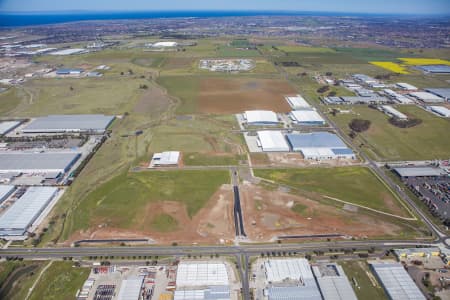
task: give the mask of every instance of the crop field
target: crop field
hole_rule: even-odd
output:
[[[15,88],[10,88],[10,89],[2,93],[0,93],[0,116],[10,116],[9,112],[10,112],[19,105],[25,96],[23,91]]]
[[[450,65],[450,61],[441,59],[427,58],[398,58],[406,64],[411,65]]]
[[[392,62],[376,61],[372,61],[371,64],[382,68],[398,74],[409,74],[409,73],[405,67],[399,64]]]
[[[291,110],[284,98],[284,95],[292,94],[296,92],[294,88],[286,81],[275,79],[261,79],[241,77],[237,78],[223,77],[216,77],[194,76],[187,77],[175,76],[159,77],[159,83],[167,89],[170,94],[176,96],[181,100],[181,105],[177,108],[177,113],[182,114],[191,114],[195,113],[212,114],[232,114],[254,109],[263,109],[272,110],[276,112],[287,112]]]
[[[415,106],[401,106],[395,107],[400,111],[411,117],[421,119],[422,123],[420,125],[410,128],[399,128],[392,125],[388,122],[388,116],[376,110],[360,106],[362,107],[352,107],[353,114],[339,114],[335,117],[332,117],[344,131],[349,133],[348,123],[355,117],[371,121],[371,126],[368,131],[359,134],[354,143],[356,145],[364,144],[362,150],[372,157],[377,160],[414,160],[437,159],[444,159],[449,156],[450,141],[441,137],[447,136],[450,129],[450,120],[438,117],[422,109]]]
[[[280,169],[272,170],[255,170],[255,176],[265,178],[281,184],[285,184],[305,191],[315,193],[321,197],[326,196],[330,197],[382,211],[408,217],[409,215],[397,198],[369,169],[362,167],[344,167],[340,168],[324,168],[292,169],[284,170]]]
[[[65,236],[73,238],[79,238],[86,235],[107,237],[113,235],[127,234],[131,236],[144,236],[155,237],[161,234],[162,224],[169,224],[173,230],[180,229],[188,231],[188,227],[208,203],[212,196],[220,189],[221,185],[228,183],[230,179],[227,171],[178,171],[174,170],[165,172],[157,171],[148,171],[136,173],[130,173],[124,172],[101,185],[82,200],[66,222]],[[196,234],[194,228],[190,234]]]

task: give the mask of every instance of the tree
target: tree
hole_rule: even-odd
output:
[[[329,86],[323,86],[317,89],[318,94],[319,93],[323,93],[327,92],[330,88]]]
[[[329,97],[333,97],[337,95],[336,91],[330,91],[328,94]]]
[[[350,123],[349,124],[350,129],[351,129],[356,132],[360,133],[366,131],[370,128],[371,122],[370,120],[356,119],[352,119]]]
[[[326,72],[325,76],[326,75],[327,76],[331,76],[334,74],[331,72]]]

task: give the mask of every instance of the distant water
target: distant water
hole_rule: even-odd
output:
[[[225,17],[242,16],[260,16],[265,15],[269,16],[282,15],[300,15],[345,16],[377,16],[369,14],[343,13],[309,12],[285,12],[263,11],[161,11],[159,12],[70,12],[48,13],[50,12],[34,13],[8,13],[0,12],[0,27],[8,27],[27,26],[51,24],[63,23],[79,21],[96,20],[141,19],[170,18],[186,18],[190,17],[199,18]]]

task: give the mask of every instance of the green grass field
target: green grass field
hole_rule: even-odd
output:
[[[362,149],[375,159],[384,160],[408,160],[441,159],[447,158],[450,154],[450,140],[443,137],[448,135],[450,128],[450,120],[438,117],[415,106],[397,106],[397,109],[410,116],[421,119],[423,123],[412,128],[403,129],[394,126],[389,123],[386,115],[376,110],[361,106],[353,106],[352,111],[356,114],[339,114],[333,118],[345,132],[350,132],[348,125],[351,119],[356,118],[366,119],[372,122],[371,126],[369,130],[359,135],[354,143],[356,146],[364,142],[367,146]]]
[[[98,187],[79,202],[74,211],[70,214],[65,226],[64,237],[66,238],[76,230],[84,229],[101,224],[106,224],[110,227],[124,229],[132,229],[145,230],[150,228],[139,228],[142,219],[146,219],[146,208],[149,204],[161,201],[175,201],[183,203],[186,207],[188,215],[192,217],[203,207],[220,185],[229,182],[229,175],[227,171],[171,171],[165,172],[149,171],[137,173],[128,173],[124,172]],[[163,219],[155,223],[158,227],[160,222],[168,221]]]
[[[0,290],[0,299],[23,300],[26,296],[29,290],[38,277],[38,275],[46,264],[47,263],[41,262],[29,261],[19,262],[3,262],[0,266],[1,273],[5,272],[7,276],[1,275],[4,276],[3,283]],[[15,271],[12,274],[12,267]]]
[[[369,267],[366,262],[360,261],[343,261],[339,263],[343,268],[349,280],[352,285],[358,299],[374,299],[381,300],[388,299],[382,287],[378,284],[377,286],[373,286],[372,282],[366,273],[368,272],[370,273]],[[353,279],[354,277],[359,287],[358,289],[353,283]],[[375,281],[377,279],[372,275]]]
[[[154,230],[161,232],[168,232],[173,231],[177,229],[179,224],[178,223],[176,219],[175,219],[171,216],[167,214],[162,213],[162,214],[157,215],[152,221],[151,225]]]
[[[194,76],[169,76],[165,77],[159,77],[156,82],[167,89],[168,93],[180,99],[181,103],[177,108],[176,112],[179,114],[189,114],[196,113],[198,109],[197,98],[199,93],[200,85],[200,77]]]
[[[15,88],[11,88],[6,91],[2,93],[0,93],[0,116],[4,116],[6,117],[10,116],[9,112],[10,112],[18,106],[26,95],[23,91]]]
[[[189,153],[184,153],[183,157],[183,161],[185,165],[192,166],[211,166],[234,165],[238,165],[240,161],[248,159],[245,155],[238,155],[224,154],[216,155],[201,153],[191,153],[187,152]]]
[[[336,198],[342,200],[386,212],[398,214],[404,216],[409,216],[405,209],[401,205],[396,198],[372,172],[368,168],[362,167],[344,167],[340,168],[321,168],[299,169],[259,169],[254,171],[256,176],[264,178],[302,190]]]
[[[251,57],[256,57],[260,56],[259,52],[256,50],[252,50],[238,49],[233,47],[227,46],[219,46],[216,52],[218,57],[230,58]]]

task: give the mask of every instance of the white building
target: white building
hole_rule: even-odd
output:
[[[294,123],[301,125],[311,126],[312,125],[325,125],[325,121],[316,110],[297,110],[292,112],[291,111],[290,116]]]
[[[429,106],[428,108],[432,111],[444,117],[449,118],[450,118],[450,110],[447,108],[443,106]]]
[[[414,91],[418,90],[418,88],[410,84],[406,83],[398,83],[395,85],[399,88],[404,89],[402,90]]]
[[[320,289],[323,296],[324,300],[357,300],[355,293],[342,267],[334,263],[326,263],[315,265],[312,268]]]
[[[124,280],[122,282],[118,295],[117,299],[120,300],[139,300],[140,299],[142,284],[143,286],[144,276],[134,276],[136,277],[131,277]]]
[[[279,131],[257,131],[258,139],[257,143],[259,143],[258,146],[260,146],[264,152],[289,152],[290,149],[288,144],[283,134]]]
[[[6,134],[18,126],[22,122],[18,121],[3,121],[5,122],[0,122],[0,135],[2,135]]]
[[[393,107],[388,105],[383,105],[379,108],[388,115],[396,118],[402,120],[407,120],[408,118],[407,116],[399,111]]]
[[[279,121],[277,115],[273,111],[259,110],[255,110],[251,111],[246,111],[243,115],[244,119],[247,123],[249,125],[275,125],[279,124]]]
[[[158,166],[176,166],[179,164],[180,156],[180,152],[178,151],[165,151],[167,152],[155,153],[154,154],[150,163],[149,168],[155,167]]]
[[[407,97],[394,91],[390,89],[384,89],[383,91],[385,95],[386,95],[393,100],[394,100],[401,104],[413,104],[414,102],[414,101]]]
[[[427,103],[442,102],[446,101],[444,99],[434,94],[427,92],[413,92],[409,94],[409,95],[421,101]]]
[[[176,283],[177,288],[193,287],[216,286],[229,286],[229,277],[225,263],[213,262],[181,262],[178,266],[177,270],[177,274]]]
[[[309,103],[300,95],[295,95],[297,96],[286,96],[285,98],[286,100],[293,110],[311,109],[311,107]]]
[[[173,41],[160,41],[162,42],[157,42],[153,44],[152,45],[153,48],[168,48],[177,47],[178,45],[178,43]]]

